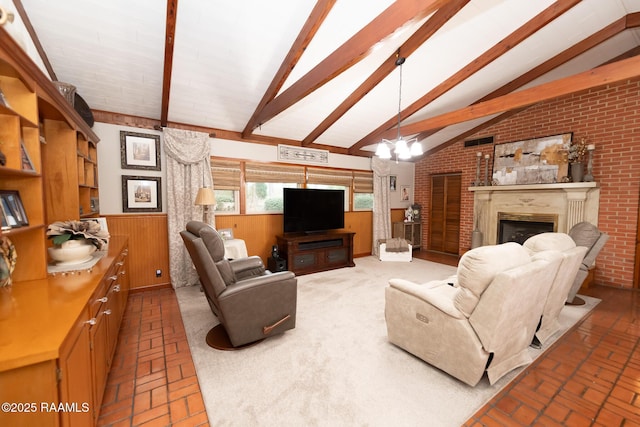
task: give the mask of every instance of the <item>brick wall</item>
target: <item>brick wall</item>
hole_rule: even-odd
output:
[[[636,231],[638,220],[640,173],[640,77],[619,84],[604,86],[535,105],[469,138],[493,136],[496,144],[571,132],[577,137],[587,137],[589,143],[595,143],[593,174],[601,189],[599,217],[599,228],[612,236],[598,257],[595,283],[628,288],[633,287]],[[467,190],[475,178],[476,164],[476,153],[490,154],[493,161],[493,145],[464,149],[463,140],[425,158],[416,164],[415,198],[424,208],[423,241],[427,242],[429,233],[427,220],[429,216],[430,194],[430,177],[435,174],[448,173],[462,173],[462,187],[460,254],[469,249],[473,224],[473,193]],[[484,160],[481,176],[484,172]]]

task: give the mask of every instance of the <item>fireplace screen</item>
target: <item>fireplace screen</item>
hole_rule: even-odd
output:
[[[530,237],[545,232],[553,232],[557,231],[557,215],[525,214],[519,214],[499,213],[498,218],[498,243],[515,242],[522,244]]]

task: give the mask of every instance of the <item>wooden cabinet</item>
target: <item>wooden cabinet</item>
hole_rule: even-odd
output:
[[[412,249],[416,249],[421,247],[422,239],[422,228],[420,222],[394,222],[393,225],[392,237],[397,238],[402,238],[408,241],[412,245]]]
[[[0,400],[10,402],[35,402],[38,410],[31,413],[0,413],[0,425],[51,426],[91,426],[96,424],[126,302],[129,287],[127,269],[127,238],[113,236],[108,251],[92,269],[71,275],[56,274],[45,279],[28,282],[12,288],[10,298],[12,305],[2,311],[4,317],[0,323]],[[49,405],[69,405],[70,411],[45,412],[39,407],[42,403]]]
[[[95,410],[92,397],[93,390],[92,383],[91,350],[89,333],[90,327],[88,308],[85,308],[65,340],[60,350],[60,356],[58,360],[59,396],[59,402],[74,402],[77,410],[60,412],[60,421],[62,426],[78,426],[83,425],[90,426],[93,422]]]
[[[353,259],[353,239],[355,232],[328,232],[326,233],[302,234],[294,233],[277,236],[277,242],[280,255],[287,260],[287,269],[298,275],[350,266],[355,266]]]
[[[6,158],[6,164],[0,167],[0,190],[18,191],[29,225],[5,229],[1,232],[10,238],[19,254],[29,254],[19,257],[12,279],[14,283],[47,278],[46,228],[52,221],[73,219],[98,214],[97,209],[92,209],[91,200],[98,197],[96,158],[98,138],[52,83],[5,31],[0,27],[0,88],[2,95],[0,102],[0,150]]]

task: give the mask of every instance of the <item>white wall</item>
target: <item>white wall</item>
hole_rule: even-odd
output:
[[[122,187],[121,183],[123,175],[161,177],[162,199],[164,213],[167,199],[166,172],[166,160],[163,144],[161,144],[161,171],[131,170],[121,168],[120,145],[120,131],[126,131],[162,135],[162,132],[158,131],[95,122],[93,130],[100,139],[98,146],[98,164],[100,192],[100,209],[102,214],[122,214]],[[271,162],[277,162],[277,146],[241,142],[211,138],[211,156]],[[397,176],[397,191],[391,193],[391,208],[405,208],[413,202],[413,188],[415,169],[414,164],[409,162],[391,163],[391,172]],[[370,163],[370,158],[329,153],[328,167],[343,168],[363,170],[371,170]],[[409,202],[400,200],[400,190],[403,185],[411,186]]]

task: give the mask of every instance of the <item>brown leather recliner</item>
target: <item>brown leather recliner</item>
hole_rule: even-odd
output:
[[[180,233],[197,271],[209,305],[227,334],[232,346],[239,347],[291,329],[295,327],[297,301],[297,280],[294,273],[287,271],[272,273],[265,269],[260,257],[254,256],[232,260],[224,259],[224,241],[214,228],[205,223],[191,220]]]

